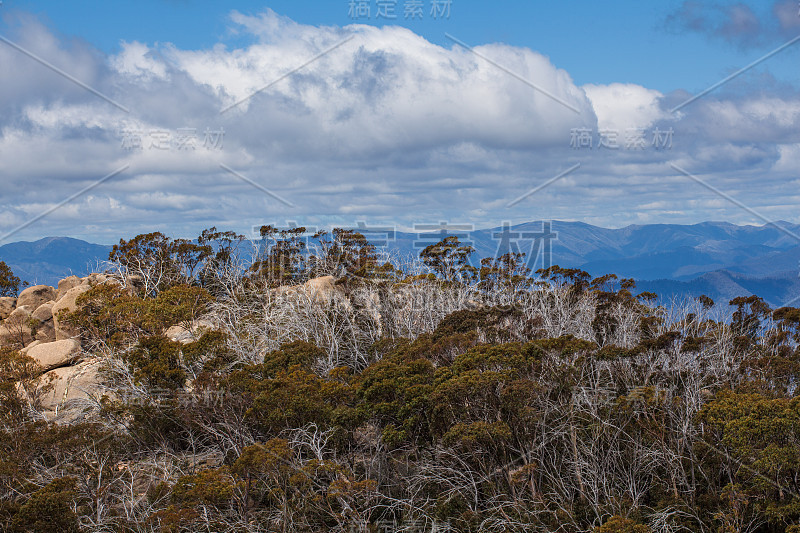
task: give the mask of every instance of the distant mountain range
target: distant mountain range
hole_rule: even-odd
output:
[[[619,229],[608,229],[577,222],[552,221],[552,223],[534,222],[502,228],[482,229],[459,235],[459,231],[449,231],[475,246],[477,258],[491,257],[510,251],[519,251],[527,254],[533,269],[552,264],[585,270],[595,276],[609,273],[636,279],[639,290],[655,292],[666,299],[707,295],[720,302],[742,295],[758,294],[776,308],[797,299],[793,304],[800,306],[800,225],[783,222],[762,226],[742,226],[721,222],[708,222],[692,225],[659,224],[630,226]],[[98,269],[98,265],[108,258],[111,247],[63,237],[50,237],[34,242],[18,242],[0,246],[0,259],[6,262],[19,277],[32,283],[56,284],[58,280],[70,274],[82,275]],[[437,241],[442,236],[398,232],[389,235],[388,248],[403,255],[417,255],[422,248]],[[380,230],[366,230],[365,235],[376,243],[387,238],[387,232]],[[550,260],[545,260],[548,241],[551,248]]]
[[[668,279],[637,281],[637,291],[648,291],[660,295],[663,300],[692,298],[701,295],[706,295],[710,297],[716,302],[724,304],[736,297],[754,295],[760,296],[774,308],[786,306],[800,307],[800,279],[797,272],[789,272],[763,277],[750,277],[726,270],[718,270],[697,277],[689,281],[680,281]]]
[[[34,242],[15,242],[0,246],[0,259],[10,266],[15,275],[33,285],[38,284],[57,285],[58,281],[72,274],[81,276],[98,271],[100,263],[107,260],[112,246],[99,245],[67,237],[47,237]]]

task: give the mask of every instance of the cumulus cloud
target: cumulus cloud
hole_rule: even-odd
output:
[[[591,101],[598,120],[598,128],[620,130],[642,128],[649,128],[658,120],[669,118],[669,113],[661,107],[662,94],[658,91],[633,84],[614,83],[607,85],[599,85],[589,84],[582,87]]]
[[[247,99],[229,113],[248,127],[267,121],[283,134],[282,150],[293,152],[301,135],[304,143],[337,159],[336,153],[364,156],[378,152],[440,147],[466,142],[495,147],[524,147],[559,142],[569,128],[596,121],[590,103],[566,72],[553,66],[547,58],[532,51],[497,45],[479,47],[476,51],[533,82],[543,90],[537,91],[470,52],[460,48],[448,49],[435,45],[405,28],[355,25],[344,28],[313,28],[294,23],[269,12],[257,17],[234,16],[234,20],[260,37],[260,42],[246,49],[187,51],[172,49],[169,54],[178,69],[188,74],[196,84],[211,88],[226,106]],[[347,38],[353,38],[288,79],[275,83],[281,76]],[[549,95],[567,103],[568,107],[553,100]],[[247,98],[268,86],[265,92]]]
[[[649,221],[695,221],[713,217],[751,221],[734,208],[724,217],[708,195],[670,167],[671,161],[716,183],[720,188],[742,191],[753,204],[766,203],[792,178],[800,125],[800,97],[791,93],[711,94],[673,115],[667,111],[685,96],[663,93],[636,84],[576,85],[569,74],[537,51],[500,44],[480,45],[473,53],[457,45],[441,47],[404,28],[357,25],[330,27],[304,26],[268,10],[258,15],[231,14],[231,30],[250,37],[251,44],[192,50],[128,41],[117,55],[105,56],[84,43],[61,40],[33,19],[23,20],[16,38],[19,43],[127,108],[127,113],[9,47],[0,47],[0,59],[9,70],[21,74],[0,87],[0,105],[11,111],[0,116],[0,174],[5,188],[0,205],[0,230],[6,232],[119,168],[127,169],[59,209],[18,237],[66,234],[111,242],[122,236],[158,229],[189,237],[210,224],[242,231],[266,223],[367,220],[411,227],[415,222],[468,221],[481,225],[545,218],[579,220],[616,227]],[[645,143],[635,149],[611,150],[570,146],[571,133],[578,128],[597,133],[600,129],[647,129]],[[577,163],[582,167],[509,209],[506,205]],[[675,131],[670,147],[652,145],[652,129]],[[175,144],[180,132],[193,134],[191,146]],[[136,150],[125,145],[133,131],[143,144]],[[221,142],[208,147],[209,134]],[[294,208],[275,199],[275,195],[290,201]]]
[[[12,21],[15,29],[13,42],[28,53],[44,60],[54,68],[68,71],[72,76],[92,86],[102,88],[105,80],[109,80],[107,70],[99,53],[82,41],[61,39],[30,15],[8,16],[7,19]],[[50,70],[6,43],[0,43],[0,63],[4,69],[3,82],[0,86],[0,101],[5,105],[4,110],[16,111],[32,101],[50,99],[57,95],[61,100],[73,101],[80,100],[85,96],[85,90],[66,78],[56,75]],[[4,112],[4,117],[7,121],[10,116]]]
[[[147,45],[135,41],[130,43],[126,42],[122,42],[122,51],[117,55],[111,58],[111,63],[115,70],[121,74],[134,77],[139,77],[148,80],[152,78],[165,79],[167,75],[167,68],[165,64],[155,58],[153,53]]]

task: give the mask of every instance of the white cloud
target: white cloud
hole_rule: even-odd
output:
[[[163,62],[156,60],[153,56],[153,52],[147,45],[134,41],[134,42],[122,42],[122,51],[118,54],[110,58],[111,65],[121,74],[141,78],[148,80],[154,78],[163,79],[167,79],[167,67]]]
[[[777,172],[787,172],[794,175],[796,177],[800,177],[800,143],[796,144],[788,144],[780,145],[779,148],[780,158],[775,163],[773,169]],[[796,188],[796,184],[792,184],[791,186]]]
[[[589,84],[582,86],[591,102],[597,116],[598,128],[615,130],[623,133],[626,129],[639,128],[648,128],[658,121],[669,117],[669,112],[661,109],[660,104],[663,94],[658,91],[633,84],[614,83],[607,85],[601,85]]]
[[[296,25],[270,12],[258,17],[234,16],[234,20],[267,40],[238,51],[220,47],[199,51],[183,51],[171,47],[169,54],[177,68],[187,73],[195,83],[211,88],[228,106],[266,89],[229,112],[234,116],[270,122],[289,136],[285,142],[296,142],[298,136],[319,149],[340,150],[358,154],[370,151],[398,150],[407,147],[436,147],[468,142],[494,147],[528,147],[561,141],[570,128],[596,121],[589,102],[565,71],[556,68],[543,56],[533,51],[498,45],[479,47],[475,50],[540,87],[543,91],[581,111],[575,112],[459,46],[449,49],[434,45],[405,28],[354,25],[343,28],[318,28]],[[289,79],[276,80],[351,35],[353,39],[307,66]]]
[[[0,230],[8,230],[127,163],[131,167],[58,211],[28,230],[33,235],[102,233],[107,241],[156,228],[180,234],[212,225],[246,231],[249,225],[311,219],[380,220],[408,227],[415,222],[466,221],[477,223],[548,218],[578,220],[614,226],[667,219],[686,222],[721,217],[734,221],[748,215],[726,201],[711,203],[706,191],[669,167],[669,161],[702,175],[724,190],[735,190],[756,208],[771,203],[797,175],[797,144],[800,140],[800,99],[795,95],[707,95],[673,116],[666,113],[671,96],[636,84],[576,85],[568,73],[534,50],[497,44],[479,46],[474,50],[540,88],[536,89],[463,48],[437,46],[405,28],[353,25],[342,28],[301,25],[269,11],[255,17],[232,13],[233,30],[252,37],[253,43],[236,49],[219,45],[199,50],[184,50],[168,44],[156,47],[133,41],[111,58],[73,43],[68,47],[33,20],[20,32],[26,45],[131,110],[128,114],[9,48],[0,48],[0,61],[18,75],[0,88],[0,105],[9,112],[0,117],[0,176],[4,189],[0,205]],[[670,150],[575,150],[569,146],[571,128],[650,128],[675,127],[674,147]],[[225,129],[223,149],[125,151],[121,146],[120,129],[157,130],[196,129],[201,142],[205,129]],[[272,82],[350,35],[354,39],[222,115],[220,110]],[[579,162],[581,168],[507,210],[505,205]],[[219,168],[221,162],[298,207],[291,209],[257,187]],[[579,109],[577,114],[542,91]],[[780,218],[797,219],[789,208]]]

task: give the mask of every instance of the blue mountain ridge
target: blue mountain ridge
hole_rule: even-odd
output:
[[[544,240],[520,236],[543,233],[544,223],[538,221],[502,228],[479,229],[465,234],[454,233],[477,250],[473,261],[477,264],[480,258],[497,256],[510,250],[528,253],[529,264],[534,270],[551,264],[582,269],[595,276],[609,273],[636,279],[639,290],[654,292],[666,299],[698,296],[704,294],[720,301],[743,295],[757,294],[774,306],[783,305],[800,295],[800,226],[782,221],[762,226],[740,226],[724,222],[707,222],[691,225],[665,224],[634,225],[616,229],[603,228],[580,222],[553,221],[549,223],[551,252],[549,258],[543,256]],[[0,246],[0,259],[6,262],[19,277],[31,283],[57,284],[58,280],[71,274],[83,275],[96,269],[108,256],[112,246],[94,244],[66,237],[49,237],[33,242],[17,242]],[[408,257],[418,255],[421,248],[438,240],[441,236],[396,231],[387,241],[389,254]],[[387,237],[364,232],[375,243]]]

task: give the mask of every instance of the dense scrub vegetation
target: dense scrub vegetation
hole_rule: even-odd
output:
[[[4,262],[0,260],[0,297],[15,296],[19,290],[21,282],[20,278],[14,275],[10,267]]]
[[[728,317],[705,298],[667,307],[657,305],[653,294],[636,294],[634,281],[554,267],[530,275],[522,255],[510,254],[470,266],[471,249],[450,238],[424,249],[418,261],[386,261],[359,233],[342,230],[316,235],[313,250],[302,237],[303,230],[261,229],[266,243],[246,265],[242,263],[244,240],[233,233],[207,229],[197,241],[175,241],[156,233],[120,242],[110,256],[111,283],[100,283],[78,298],[79,308],[62,319],[79,333],[85,350],[103,361],[103,386],[80,423],[55,424],[37,411],[35,370],[30,359],[8,348],[0,354],[0,531],[116,532],[397,531],[800,532],[800,399],[795,395],[800,366],[800,308],[771,309],[758,297],[737,298]],[[173,341],[165,332],[175,324],[197,334],[186,342]]]

